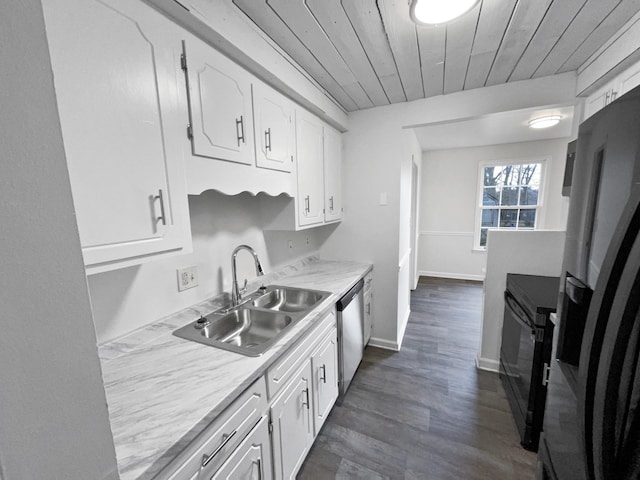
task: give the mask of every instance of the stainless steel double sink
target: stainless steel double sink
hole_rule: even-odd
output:
[[[260,356],[309,312],[330,295],[328,292],[272,285],[251,294],[246,302],[237,307],[216,311],[193,322],[173,332],[174,336],[250,356]]]

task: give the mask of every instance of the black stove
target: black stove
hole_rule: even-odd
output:
[[[507,274],[507,287],[505,293],[505,305],[500,358],[500,375],[521,439],[521,445],[528,450],[537,451],[543,419],[546,396],[546,388],[552,348],[553,325],[549,318],[550,314],[556,311],[560,278],[555,277],[515,274]]]

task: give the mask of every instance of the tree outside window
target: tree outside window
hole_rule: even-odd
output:
[[[541,182],[542,163],[527,163],[525,164],[495,165],[483,167],[481,171],[482,179],[482,194],[480,202],[481,213],[479,235],[479,246],[484,248],[486,245],[488,229],[504,229],[531,230],[535,229],[538,213]]]

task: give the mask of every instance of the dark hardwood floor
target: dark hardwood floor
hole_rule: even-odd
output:
[[[470,480],[533,479],[536,455],[520,447],[518,434],[498,374],[476,370],[475,357],[479,349],[482,294],[482,283],[421,277],[420,282],[411,299],[411,313],[401,351],[395,352],[369,347],[342,405],[336,405],[316,440],[299,474],[298,479],[365,478],[456,480]]]

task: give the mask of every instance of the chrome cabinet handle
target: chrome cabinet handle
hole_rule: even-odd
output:
[[[265,149],[269,151],[273,150],[272,149],[271,144],[271,131],[269,127],[265,132]]]
[[[236,124],[237,138],[238,146],[240,146],[240,142],[245,143],[244,128],[243,117],[241,114],[240,119],[236,119]],[[240,127],[240,129],[237,128]]]
[[[308,194],[305,198],[305,211],[306,213],[310,213],[310,197]]]
[[[326,384],[326,366],[324,363],[320,368],[322,371],[322,375],[320,378],[323,382],[324,383]]]
[[[329,205],[330,211],[332,211],[333,213],[334,207],[334,196],[332,196],[329,198],[329,202],[330,206]]]
[[[262,469],[262,463],[260,458],[259,457],[256,461],[258,468],[258,480],[262,480],[263,476]]]
[[[302,391],[304,393],[305,393],[306,402],[304,399],[302,405],[305,406],[306,406],[308,410],[310,409],[309,394],[309,388],[307,388]]]
[[[156,218],[156,222],[162,222],[162,225],[166,225],[166,218],[164,204],[163,194],[163,190],[159,188],[158,195],[154,198],[160,201],[160,208],[161,214],[160,216]]]
[[[223,435],[223,439],[222,443],[218,446],[214,452],[208,456],[205,454],[203,457],[201,467],[206,467],[211,461],[228,443],[235,435],[237,432],[235,429],[231,434]]]
[[[543,368],[542,381],[541,379],[542,386],[547,386],[549,382],[550,366],[549,364],[545,362]]]

